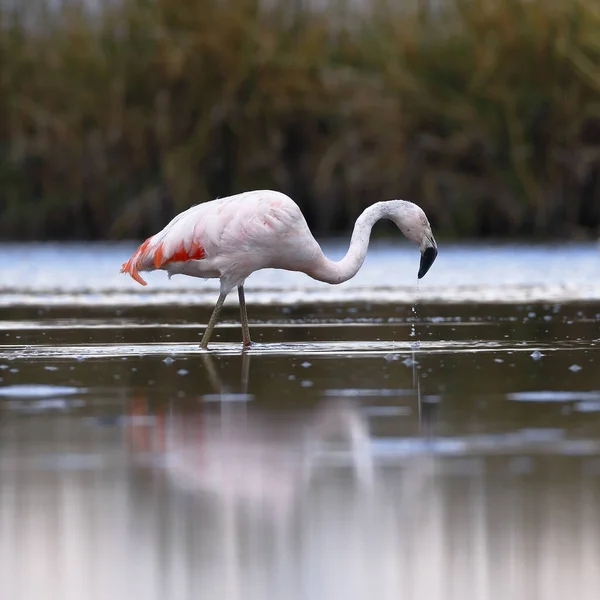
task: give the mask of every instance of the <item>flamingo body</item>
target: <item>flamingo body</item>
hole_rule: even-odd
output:
[[[253,191],[222,198],[194,206],[178,215],[161,231],[146,240],[122,267],[122,272],[126,272],[143,285],[147,283],[139,276],[139,271],[166,270],[170,275],[181,274],[203,278],[220,278],[222,286],[232,288],[243,283],[252,272],[265,268],[281,268],[289,270],[301,270],[319,254],[320,248],[312,236],[298,205],[286,195],[273,191]]]
[[[328,259],[313,236],[297,204],[286,195],[275,191],[264,190],[245,192],[194,206],[176,216],[164,229],[144,241],[128,261],[122,265],[121,272],[127,272],[142,285],[147,285],[140,275],[142,271],[165,270],[169,275],[180,274],[203,278],[219,278],[222,290],[200,345],[206,348],[225,298],[234,287],[238,288],[244,344],[249,346],[250,342],[243,287],[246,278],[255,271],[266,268],[275,268],[303,272],[317,280],[337,284],[352,278],[360,268],[366,255],[371,229],[377,220],[387,218],[395,222],[407,238],[417,244],[422,252],[419,278],[425,274],[437,256],[437,248],[426,214],[415,204],[401,200],[379,202],[366,209],[357,220],[348,252],[341,261],[335,262]]]

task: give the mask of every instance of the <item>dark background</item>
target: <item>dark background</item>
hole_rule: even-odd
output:
[[[142,238],[163,227],[172,216],[193,204],[248,189],[267,188],[286,192],[298,202],[317,236],[348,232],[359,212],[374,201],[395,198],[411,199],[424,207],[439,238],[552,238],[587,239],[598,236],[600,221],[600,10],[593,0],[448,0],[434,5],[423,1],[301,2],[242,0],[27,0],[0,0],[0,240]]]

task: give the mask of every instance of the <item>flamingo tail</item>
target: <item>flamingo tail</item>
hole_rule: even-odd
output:
[[[201,244],[193,240],[186,242],[182,241],[175,246],[171,244],[165,246],[165,242],[161,241],[156,245],[149,247],[152,237],[143,242],[127,262],[123,263],[121,269],[121,273],[129,273],[132,278],[145,287],[148,283],[140,276],[139,271],[145,271],[159,269],[172,262],[184,262],[190,260],[199,260],[205,258],[205,251]]]
[[[136,281],[145,287],[148,283],[139,275],[139,270],[145,270],[153,264],[152,256],[152,252],[148,251],[148,247],[149,243],[152,238],[147,238],[139,247],[129,259],[122,266],[120,272],[123,273],[127,273]]]

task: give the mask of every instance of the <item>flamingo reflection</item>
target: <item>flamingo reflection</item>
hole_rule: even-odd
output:
[[[162,471],[177,488],[199,494],[209,494],[277,515],[281,518],[293,508],[296,498],[318,473],[320,468],[341,461],[351,468],[359,487],[366,492],[372,488],[374,482],[368,423],[357,404],[346,398],[329,398],[313,410],[282,417],[253,407],[250,411],[245,401],[234,401],[248,398],[248,380],[250,355],[246,353],[242,356],[241,393],[233,394],[219,376],[212,355],[203,355],[204,365],[215,392],[211,399],[221,401],[185,409],[152,407],[146,397],[138,394],[132,398],[128,412],[130,417],[127,433],[132,453],[138,463]]]

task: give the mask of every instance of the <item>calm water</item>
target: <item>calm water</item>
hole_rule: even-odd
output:
[[[595,246],[447,246],[420,288],[416,314],[412,309],[418,258],[410,248],[375,245],[359,277],[336,289],[295,274],[259,273],[248,284],[249,317],[256,346],[242,354],[235,299],[226,307],[212,354],[200,352],[198,343],[215,297],[216,284],[151,275],[146,289],[115,273],[132,246],[14,246],[0,248],[0,499],[0,598],[45,600],[330,599],[519,600],[598,599],[600,592],[600,378],[597,371],[600,312],[600,253]],[[330,244],[330,255],[342,254],[343,246]]]

